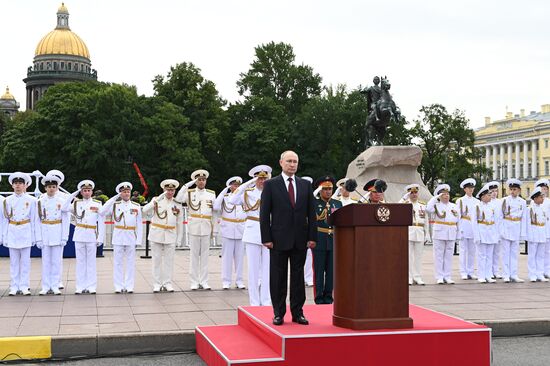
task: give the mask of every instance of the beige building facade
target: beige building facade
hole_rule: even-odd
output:
[[[527,197],[533,189],[535,181],[541,178],[550,178],[550,104],[541,105],[541,111],[532,111],[527,114],[522,109],[518,115],[508,111],[504,119],[492,121],[490,117],[485,117],[485,126],[475,131],[475,146],[482,151],[482,163],[491,170],[491,174],[485,179],[499,181],[503,183],[509,178],[519,178],[523,183],[522,196]]]

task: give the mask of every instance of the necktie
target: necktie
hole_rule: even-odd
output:
[[[293,180],[292,178],[288,178],[289,185],[288,188],[289,199],[290,199],[291,205],[294,209],[295,205],[295,196],[294,191]]]

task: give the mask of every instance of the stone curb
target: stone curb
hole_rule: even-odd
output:
[[[93,336],[54,336],[51,341],[52,355],[52,359],[62,359],[80,357],[125,356],[146,353],[183,352],[195,351],[195,336],[194,331],[186,331],[184,332],[173,332],[133,334],[109,334]]]
[[[550,334],[550,319],[540,319],[516,320],[510,319],[512,320],[501,321],[476,321],[475,323],[492,328],[492,337],[515,337],[522,336],[545,335]]]

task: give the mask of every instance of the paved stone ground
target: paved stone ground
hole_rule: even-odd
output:
[[[157,294],[151,293],[151,259],[136,258],[136,285],[134,294],[114,294],[112,280],[112,252],[106,252],[105,257],[97,259],[98,271],[98,295],[74,295],[75,259],[64,259],[63,277],[66,287],[64,296],[38,296],[41,263],[39,258],[32,258],[31,283],[33,296],[8,297],[9,273],[9,258],[0,258],[0,324],[0,336],[53,335],[95,335],[192,331],[198,325],[237,323],[237,306],[249,304],[247,290],[221,290],[219,250],[211,250],[209,266],[211,291],[189,291],[188,277],[189,251],[179,250],[176,255],[174,276],[176,292]],[[473,321],[505,321],[550,320],[550,283],[505,284],[500,282],[496,284],[479,284],[475,281],[461,281],[458,274],[458,257],[454,256],[454,273],[455,285],[436,285],[433,276],[432,246],[426,246],[424,254],[423,273],[427,286],[410,286],[410,302],[422,306]],[[527,256],[520,255],[520,277],[526,278]],[[312,288],[307,288],[307,303],[312,303]]]

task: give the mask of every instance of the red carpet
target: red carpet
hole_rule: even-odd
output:
[[[196,327],[197,352],[208,365],[330,365],[334,364],[343,365],[465,365],[490,365],[490,330],[491,329],[410,304],[410,315],[414,321],[414,328],[399,330],[356,331],[332,326],[332,305],[309,305],[304,307],[304,312],[310,323],[309,327],[292,323],[288,312],[283,326],[276,327],[271,324],[273,314],[271,307],[243,307],[238,310],[238,325]]]

